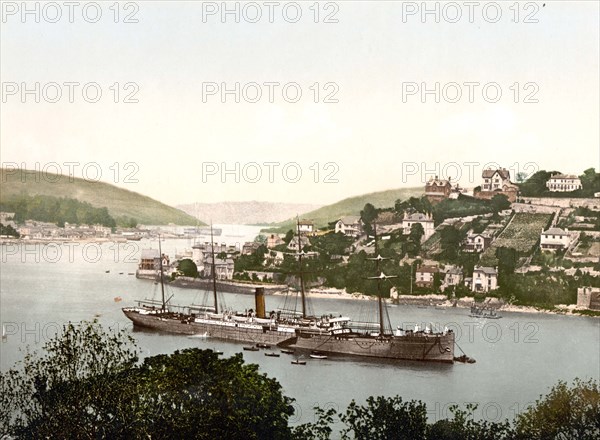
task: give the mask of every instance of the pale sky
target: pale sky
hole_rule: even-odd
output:
[[[276,7],[270,24],[268,2],[239,3],[240,16],[207,15],[213,7],[222,9],[222,2],[122,2],[117,21],[110,2],[100,4],[102,17],[92,24],[96,11],[81,4],[73,12],[73,24],[65,2],[56,2],[60,10],[39,2],[39,24],[34,13],[22,17],[21,2],[3,2],[0,34],[2,97],[0,137],[1,161],[54,171],[56,162],[66,174],[69,162],[79,163],[74,176],[83,177],[84,164],[91,179],[100,168],[103,180],[174,205],[179,203],[259,200],[325,204],[363,193],[420,184],[431,174],[447,172],[454,177],[460,164],[463,186],[477,186],[484,164],[492,162],[516,171],[555,170],[580,174],[585,167],[599,167],[599,2],[521,2],[517,9],[501,1],[501,17],[492,24],[496,12],[488,2],[478,2],[471,22],[466,2],[427,4],[440,10],[439,24],[432,14],[421,17],[420,2],[321,2],[317,20],[312,2],[299,3],[302,17],[294,24],[295,6],[283,1]],[[202,95],[214,83],[231,89],[240,82],[240,104],[233,95]],[[103,94],[96,104],[84,101],[81,86],[95,81]],[[296,82],[303,95],[297,103],[286,102],[281,86]],[[434,95],[402,95],[416,87],[434,89],[439,82],[440,102],[436,104]],[[40,102],[35,103],[35,92],[21,96],[23,87],[33,90],[39,82]],[[255,97],[256,89],[247,83],[259,83],[262,96],[258,103],[247,102]],[[68,98],[69,82],[76,82],[72,104]],[[128,94],[135,91],[136,103],[122,103]],[[279,83],[269,103],[269,83]],[[469,103],[469,86],[464,83],[478,83]],[[56,98],[56,82],[63,96],[55,103],[47,102]],[[339,102],[323,103],[331,91]],[[318,103],[314,103],[314,83],[319,83]],[[497,89],[503,93],[498,102],[491,102]],[[293,99],[296,93],[290,85],[286,98]],[[129,13],[138,23],[123,23]],[[116,104],[113,83],[120,83]],[[258,23],[251,23],[259,9],[262,15]],[[463,95],[453,104],[457,90],[456,83]],[[222,176],[223,164],[233,172]],[[475,174],[475,181],[469,183],[469,170]],[[327,15],[338,23],[324,23]],[[85,97],[94,99],[93,87]],[[298,168],[303,174],[293,183]]]

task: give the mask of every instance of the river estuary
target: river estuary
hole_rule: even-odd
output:
[[[430,323],[455,329],[458,345],[478,362],[474,364],[435,365],[409,362],[382,362],[330,356],[327,360],[308,360],[306,366],[291,365],[289,355],[278,358],[265,357],[263,351],[242,353],[246,360],[260,365],[261,370],[281,382],[285,394],[296,399],[294,424],[313,420],[313,406],[318,405],[344,409],[353,398],[362,403],[370,395],[401,396],[405,399],[417,399],[426,402],[431,420],[447,417],[452,404],[478,403],[476,417],[494,421],[513,417],[560,380],[571,381],[576,378],[600,380],[600,320],[595,318],[503,312],[503,319],[490,321],[468,317],[467,309],[444,309],[399,306],[388,309],[392,325],[426,325]],[[90,246],[76,245],[3,245],[0,278],[0,318],[8,336],[0,345],[0,367],[4,372],[23,356],[22,348],[42,345],[64,322],[97,319],[103,324],[131,330],[145,357],[189,347],[221,349],[226,357],[243,351],[241,345],[212,340],[134,330],[120,308],[133,304],[135,300],[160,296],[159,286],[148,280],[139,280],[129,273],[135,272],[141,249],[159,246],[156,241],[144,240],[121,244],[108,243]],[[375,302],[333,298],[314,298],[310,303],[316,313],[343,314],[357,319],[368,314]],[[227,306],[241,310],[254,307],[253,295],[224,293],[223,297]],[[187,289],[168,288],[174,304],[202,300],[203,293]],[[165,240],[162,250],[172,255],[192,246],[187,240]],[[267,311],[283,306],[284,297],[267,296]],[[236,234],[235,240],[244,241],[258,230],[244,226],[243,234]]]

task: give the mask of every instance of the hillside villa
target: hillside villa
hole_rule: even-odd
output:
[[[582,189],[581,181],[579,177],[574,175],[556,174],[551,176],[549,180],[546,183],[548,190],[554,192],[569,192],[577,190]]]
[[[431,215],[432,214],[414,213],[409,215],[405,215],[402,221],[403,234],[407,235],[410,234],[412,225],[419,223],[423,228],[424,234],[421,240],[422,242],[428,239],[435,232],[434,221]]]
[[[358,216],[346,216],[338,220],[335,225],[335,233],[340,232],[347,236],[354,237],[359,237],[362,233],[363,227],[361,218]]]
[[[451,286],[456,286],[461,284],[463,280],[463,272],[461,268],[453,265],[446,265],[443,271],[444,275],[443,283],[440,289],[444,290]]]
[[[475,192],[474,196],[481,199],[490,199],[497,194],[502,194],[506,196],[511,203],[516,201],[516,199],[518,192],[518,187],[510,181],[510,171],[504,168],[497,169],[485,169],[482,173],[482,178],[481,189]]]
[[[216,278],[222,280],[229,280],[233,279],[234,269],[234,263],[233,259],[229,258],[225,259],[215,258],[215,264],[214,262]],[[208,257],[204,263],[204,277],[208,278],[212,278],[212,257]]]
[[[267,236],[267,240],[266,244],[267,248],[273,248],[279,245],[284,244],[285,244],[284,240],[277,234],[270,234],[268,238]]]
[[[498,273],[497,268],[480,266],[475,266],[473,273],[473,277],[465,279],[465,284],[474,292],[488,292],[498,288]]]
[[[475,253],[480,253],[488,248],[492,241],[491,237],[481,234],[474,234],[472,233],[467,235],[467,237],[464,243],[464,252]]]
[[[445,199],[449,197],[452,191],[452,187],[449,179],[447,180],[443,179],[439,179],[437,175],[435,178],[431,178],[426,184],[425,189],[425,195],[429,201],[433,204],[438,203]]]
[[[304,220],[299,220],[298,224],[298,228],[301,235],[302,234],[309,235],[314,233],[314,224],[313,222],[309,220],[303,219]]]
[[[556,250],[564,250],[568,248],[571,242],[571,237],[568,229],[563,230],[562,228],[553,227],[545,231],[542,231],[540,239],[540,246],[541,250],[553,251]]]
[[[422,265],[417,267],[415,274],[415,283],[417,287],[421,287],[432,288],[434,285],[434,280],[435,274],[439,272],[438,266],[428,265]]]

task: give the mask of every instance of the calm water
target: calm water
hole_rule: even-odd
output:
[[[246,360],[260,365],[262,371],[282,383],[285,394],[296,399],[296,423],[313,420],[313,405],[332,406],[343,410],[353,398],[362,403],[370,395],[400,395],[405,399],[418,399],[427,403],[431,420],[447,417],[450,404],[479,403],[476,417],[494,421],[513,416],[559,380],[572,381],[575,377],[600,379],[600,320],[592,318],[506,313],[501,320],[489,321],[470,318],[466,309],[441,309],[401,306],[388,309],[393,325],[425,325],[430,323],[455,329],[459,346],[478,362],[473,365],[433,365],[405,362],[379,362],[346,358],[330,358],[326,360],[309,360],[306,366],[291,365],[288,355],[277,358],[264,357],[263,352],[242,352]],[[41,345],[61,324],[69,321],[90,320],[97,315],[103,324],[133,330],[128,320],[122,315],[121,308],[145,297],[159,297],[159,288],[150,281],[140,280],[129,274],[135,271],[141,248],[157,247],[157,242],[143,241],[118,245],[113,244],[67,247],[30,245],[26,248],[7,245],[1,246],[0,295],[0,319],[7,329],[8,339],[0,344],[0,369],[6,370],[22,357],[22,348]],[[243,351],[240,345],[136,330],[134,334],[145,357],[187,347],[220,348],[227,355]],[[374,314],[373,302],[336,299],[312,299],[312,306],[316,312],[343,314],[359,319]],[[168,289],[169,294],[175,294],[174,303],[202,301],[203,293],[185,289]],[[248,295],[223,294],[226,305],[241,309],[253,307],[253,297]],[[185,240],[170,240],[163,243],[163,249],[172,254],[190,247],[192,243]],[[267,310],[283,306],[283,297],[267,297]],[[243,234],[253,235],[256,229],[244,229]],[[233,237],[233,241],[244,241],[247,237]],[[123,302],[115,302],[114,297],[121,297]]]

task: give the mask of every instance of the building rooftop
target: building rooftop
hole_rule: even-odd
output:
[[[554,227],[542,232],[542,234],[547,235],[560,235],[562,236],[569,235],[568,231],[566,231],[560,228]]]
[[[497,272],[496,268],[493,267],[477,266],[474,269],[474,273],[477,272],[481,272],[490,275],[497,275]]]
[[[499,168],[501,169],[489,169],[483,170],[482,175],[483,178],[489,178],[493,177],[493,175],[497,173],[504,179],[510,179],[510,171],[504,168]]]

